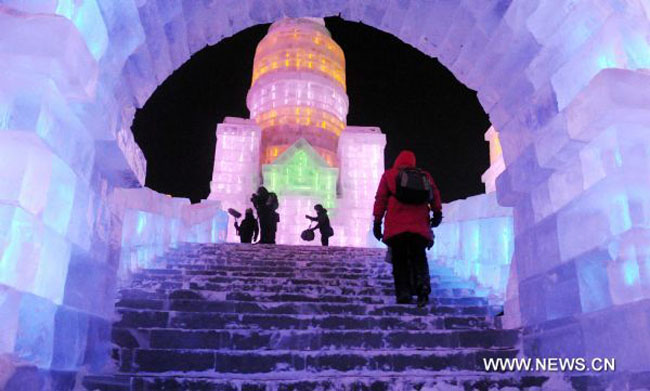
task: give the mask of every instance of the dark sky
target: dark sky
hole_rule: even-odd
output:
[[[489,120],[476,98],[476,93],[463,85],[441,64],[391,35],[360,23],[347,22],[339,18],[326,18],[326,24],[334,39],[342,48],[346,56],[347,90],[351,107],[346,121],[351,125],[379,126],[387,137],[386,164],[391,165],[398,152],[406,147],[416,153],[419,166],[428,170],[438,183],[444,203],[484,192],[480,177],[489,165],[488,143],[483,140],[483,135],[489,126]],[[136,139],[147,159],[146,186],[159,192],[189,198],[195,202],[208,196],[214,156],[216,126],[225,116],[250,117],[244,101],[251,81],[254,50],[267,31],[269,25],[258,25],[245,30],[197,53],[158,88],[142,109],[137,110],[132,128]]]

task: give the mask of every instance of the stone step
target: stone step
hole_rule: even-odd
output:
[[[221,330],[228,329],[247,329],[270,330],[288,329],[363,330],[425,330],[448,329],[484,329],[492,326],[492,319],[485,316],[460,315],[456,316],[414,316],[348,315],[247,314],[234,314],[210,312],[181,312],[138,310],[123,308],[118,310],[120,320],[115,323],[114,327],[129,328],[164,328],[207,329]]]
[[[207,279],[190,279],[184,280],[168,281],[164,278],[144,279],[135,278],[130,284],[131,287],[139,289],[154,290],[161,289],[165,290],[174,289],[185,289],[193,286],[197,287],[208,286],[207,284],[218,284],[227,287],[226,291],[236,290],[240,287],[249,286],[265,287],[265,289],[274,289],[294,287],[303,287],[307,288],[316,287],[331,288],[354,289],[372,288],[379,289],[392,289],[392,284],[385,282],[372,283],[367,281],[345,281],[323,280],[316,284],[317,280],[301,279],[272,279],[250,278],[222,277],[214,277]],[[434,284],[431,286],[436,289],[459,290],[452,288],[441,288]],[[218,289],[214,291],[224,291],[224,289]]]
[[[120,299],[116,304],[117,308],[164,310],[192,312],[254,313],[289,314],[310,314],[391,315],[395,316],[408,315],[418,315],[422,316],[437,315],[476,315],[483,316],[500,312],[500,308],[492,308],[485,306],[450,306],[444,305],[440,306],[432,305],[422,308],[418,308],[413,305],[361,304],[315,302],[311,303],[301,302],[290,303],[280,302],[270,302],[262,303],[247,301],[174,299],[168,300],[144,299]]]
[[[275,285],[279,285],[283,286],[290,285],[329,286],[352,287],[367,287],[392,288],[394,284],[392,278],[370,279],[371,278],[358,279],[346,278],[348,279],[328,278],[320,276],[295,276],[287,277],[277,276],[273,277],[263,276],[217,275],[189,274],[178,274],[172,275],[135,273],[131,281],[135,284],[151,286],[160,283],[174,283],[178,284],[194,282],[206,282],[236,284]],[[476,285],[470,282],[444,282],[432,277],[431,281],[432,287],[444,289],[474,289]]]
[[[312,262],[333,265],[333,264],[371,266],[378,266],[390,264],[387,260],[385,254],[377,255],[369,257],[347,257],[343,254],[331,255],[329,256],[321,254],[308,254],[292,255],[289,253],[276,254],[267,252],[266,254],[258,253],[242,253],[236,252],[228,254],[209,254],[205,255],[191,254],[173,254],[155,258],[158,260],[165,260],[171,262],[188,262],[200,264],[206,264],[226,262],[230,262],[234,263],[238,262],[265,263],[271,262],[278,263],[299,263]]]
[[[188,245],[181,245],[176,248],[170,250],[168,254],[196,255],[203,256],[215,255],[248,254],[252,256],[258,256],[261,252],[268,256],[277,256],[281,255],[290,256],[298,256],[306,254],[314,256],[323,256],[330,257],[336,255],[343,255],[348,258],[361,257],[371,257],[382,256],[386,253],[386,248],[357,248],[330,246],[331,247],[309,246],[279,245],[248,244],[230,243],[216,243],[212,244],[202,243],[197,243]]]
[[[513,358],[517,356],[517,349],[447,349],[438,351],[376,350],[359,352],[341,351],[260,351],[246,352],[209,350],[145,349],[123,349],[116,350],[115,355],[119,357],[120,372],[125,373],[138,373],[191,372],[194,376],[202,373],[245,374],[270,373],[291,373],[293,377],[295,371],[316,372],[328,371],[332,375],[353,371],[379,371],[392,372],[415,371],[429,371],[433,376],[436,372],[463,371],[478,371],[483,369],[483,359],[494,358]]]
[[[518,332],[511,330],[432,330],[422,331],[408,330],[392,331],[354,330],[211,330],[161,329],[132,329],[114,327],[112,335],[113,342],[118,346],[124,348],[194,350],[199,349],[229,350],[233,351],[252,350],[324,351],[331,350],[359,351],[378,350],[430,350],[475,348],[496,349],[513,349],[518,341]]]
[[[431,303],[424,308],[394,304],[392,265],[385,263],[385,250],[226,244],[184,244],[155,261],[158,268],[146,269],[134,274],[129,287],[120,290],[117,305],[118,318],[112,330],[113,356],[118,373],[113,377],[87,377],[86,388],[106,391],[159,390],[274,391],[358,391],[437,390],[443,384],[468,390],[494,391],[511,386],[521,389],[522,380],[509,374],[483,373],[483,357],[516,357],[520,332],[495,328],[494,316],[502,307],[490,305],[486,298],[474,296],[481,291],[474,282],[461,280],[446,268],[431,263],[432,285]],[[542,383],[529,382],[534,388]]]
[[[83,378],[82,385],[87,391],[132,391],[133,378],[129,376],[117,375],[88,375]],[[184,387],[181,389],[190,389],[195,386],[187,383],[181,385],[181,383],[177,382],[177,387]],[[223,386],[215,385],[213,389],[215,390]],[[168,378],[162,381],[168,383],[171,378]],[[146,388],[141,388],[141,390],[150,389],[147,384]]]
[[[268,293],[262,292],[232,292],[226,295],[226,299],[231,300],[261,302],[319,302],[342,303],[386,304],[394,304],[396,299],[392,296],[352,296],[330,295],[281,294]],[[439,306],[488,306],[488,301],[484,298],[471,297],[453,298],[446,298],[430,297],[430,305]]]
[[[262,258],[258,259],[240,258],[215,258],[211,259],[193,258],[173,258],[165,257],[156,259],[153,264],[173,268],[185,267],[190,268],[201,268],[239,266],[245,266],[275,268],[287,268],[287,267],[304,269],[311,268],[334,268],[357,269],[367,271],[389,270],[393,266],[384,259],[369,262],[366,260],[360,261],[340,260],[322,259],[307,257],[303,259],[268,259]],[[454,275],[444,272],[440,274],[452,276]]]
[[[278,267],[274,266],[262,267],[255,265],[242,265],[230,266],[208,265],[183,265],[179,266],[171,265],[165,268],[151,269],[145,269],[140,273],[155,275],[161,274],[168,275],[217,276],[217,275],[228,276],[232,275],[243,276],[293,277],[304,276],[322,276],[329,279],[333,276],[340,276],[345,279],[352,279],[361,278],[366,279],[371,278],[392,279],[391,266],[381,269],[372,269],[341,267]],[[440,275],[430,272],[431,278],[442,283],[453,283],[466,282],[458,277],[451,275]]]
[[[407,372],[397,373],[389,373],[381,372],[330,377],[324,377],[317,374],[296,372],[293,376],[283,379],[270,379],[255,375],[229,379],[204,377],[160,376],[119,376],[123,388],[115,388],[115,380],[102,376],[89,376],[84,379],[84,385],[88,390],[115,391],[189,390],[202,391],[377,391],[422,390],[442,391],[447,390],[488,390],[493,391],[538,390],[548,378],[543,376],[526,376],[515,378],[508,375],[464,371],[452,374],[433,375],[411,374]]]
[[[293,279],[298,278],[313,279],[318,280],[325,279],[348,280],[365,280],[369,279],[378,280],[382,280],[392,282],[394,278],[388,272],[380,275],[371,275],[364,273],[320,273],[307,270],[296,270],[287,272],[271,271],[257,271],[253,270],[243,271],[201,270],[159,269],[146,269],[137,274],[149,278],[157,278],[161,277],[168,279],[198,278],[203,277],[207,278],[216,277],[231,277],[278,278]]]
[[[257,284],[236,285],[225,283],[208,283],[189,282],[188,287],[194,290],[204,290],[220,292],[226,291],[259,292],[288,293],[306,293],[336,295],[356,295],[379,296],[394,296],[394,288],[357,287],[323,286],[295,285],[263,285]],[[436,284],[432,284],[432,297],[473,297],[474,290],[466,289],[450,289],[437,287]]]
[[[168,255],[156,258],[157,261],[165,261],[169,263],[185,263],[203,265],[217,264],[224,265],[235,265],[245,263],[249,264],[279,266],[287,265],[286,266],[299,264],[320,265],[328,267],[335,266],[376,267],[390,266],[384,255],[373,258],[365,258],[361,257],[353,259],[343,257],[334,259],[330,258],[307,255],[301,258],[283,257],[262,257],[257,254],[254,256],[248,256],[244,254],[232,254],[228,255],[203,257],[198,256]],[[441,271],[443,267],[440,266]]]
[[[145,280],[156,281],[207,281],[216,282],[245,281],[250,282],[257,281],[261,283],[267,282],[272,284],[283,283],[290,283],[294,281],[306,281],[304,283],[312,285],[333,285],[390,286],[393,282],[392,276],[372,277],[357,275],[321,275],[306,273],[256,273],[252,272],[248,273],[227,273],[213,272],[192,271],[181,274],[166,274],[143,272],[137,273],[133,275],[134,281],[141,281]],[[433,278],[431,282],[438,283],[439,280]]]
[[[173,265],[219,265],[223,266],[228,265],[243,265],[241,264],[271,267],[285,267],[289,266],[296,267],[336,267],[359,268],[369,270],[384,269],[392,267],[391,263],[384,257],[376,259],[346,259],[344,258],[336,259],[308,256],[308,255],[301,258],[277,257],[248,257],[239,255],[235,257],[217,257],[205,258],[195,257],[176,258],[164,257],[156,258],[156,261],[162,264]]]
[[[335,280],[348,282],[357,281],[375,280],[377,282],[389,284],[393,284],[393,277],[391,273],[374,274],[368,273],[323,273],[308,271],[279,272],[261,271],[250,270],[245,272],[241,271],[197,270],[186,271],[182,274],[174,275],[170,277],[165,277],[166,280],[173,279],[193,280],[208,279],[219,277],[231,279],[234,278],[253,278],[276,279],[280,278],[289,279],[330,280]],[[431,283],[442,287],[451,288],[465,288],[472,289],[477,285],[471,281],[464,281],[457,278],[442,276],[430,275]],[[139,276],[160,280],[160,275],[149,273],[145,271]]]
[[[355,267],[342,264],[330,265],[320,264],[314,265],[310,262],[303,265],[290,264],[282,265],[275,264],[263,265],[253,262],[239,262],[236,264],[216,264],[206,263],[188,264],[184,263],[176,264],[168,264],[166,270],[185,270],[202,271],[241,272],[253,271],[258,272],[294,272],[297,268],[315,273],[340,273],[361,274],[366,275],[369,273],[389,273],[391,267],[387,265],[385,268]]]
[[[320,302],[343,303],[388,304],[395,304],[395,298],[391,295],[370,295],[336,294],[300,293],[284,292],[280,293],[259,291],[241,291],[236,288],[219,292],[190,289],[164,290],[122,289],[117,296],[122,299],[156,299],[160,300],[171,299],[186,299],[209,300],[214,296],[228,300],[262,302]],[[488,305],[487,299],[476,297],[438,297],[432,296],[429,303],[433,305],[476,306]]]
[[[345,285],[341,286],[333,285],[317,286],[305,284],[288,284],[284,283],[268,284],[262,284],[240,283],[240,281],[232,281],[216,283],[210,282],[171,282],[163,280],[159,281],[133,281],[129,288],[122,288],[122,290],[135,290],[167,293],[173,291],[190,289],[198,293],[205,292],[255,292],[285,294],[299,294],[336,295],[385,296],[394,297],[394,291],[392,287],[385,287],[355,286]],[[484,299],[486,296],[479,290],[460,288],[442,288],[432,284],[431,298],[460,298],[467,297]],[[155,295],[150,298],[157,298],[161,296]]]

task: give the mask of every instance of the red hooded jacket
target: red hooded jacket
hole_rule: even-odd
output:
[[[382,176],[376,193],[373,214],[376,220],[380,220],[385,216],[383,237],[384,241],[398,234],[409,232],[419,234],[428,240],[432,239],[430,224],[430,211],[441,211],[441,197],[438,189],[429,173],[425,172],[432,186],[434,198],[433,203],[416,205],[400,203],[394,196],[396,189],[396,178],[401,168],[410,167],[416,167],[416,160],[413,152],[404,150],[398,155],[392,168],[386,171]]]

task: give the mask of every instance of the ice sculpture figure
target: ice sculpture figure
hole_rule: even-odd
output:
[[[349,101],[346,93],[344,56],[342,50],[331,38],[321,18],[287,18],[274,23],[258,46],[255,54],[252,84],[247,97],[247,105],[251,113],[251,120],[229,118],[217,127],[217,143],[210,199],[220,200],[226,207],[241,210],[251,206],[249,199],[257,184],[262,184],[279,195],[281,220],[278,227],[277,242],[285,244],[307,244],[300,240],[300,232],[309,224],[303,215],[313,212],[313,206],[319,203],[328,208],[335,234],[330,243],[335,245],[366,246],[379,244],[373,239],[367,239],[371,221],[372,198],[383,169],[383,151],[386,137],[376,128],[345,127]],[[227,238],[232,241],[238,240],[232,229]],[[337,212],[346,209],[345,216]]]
[[[489,142],[490,150],[490,166],[484,173],[481,178],[482,181],[485,185],[485,193],[491,193],[496,191],[496,178],[506,169],[501,146],[497,131],[492,125],[485,134],[485,140]]]

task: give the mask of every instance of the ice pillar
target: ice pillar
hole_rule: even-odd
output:
[[[340,181],[341,199],[339,209],[345,213],[340,213],[335,220],[336,227],[339,231],[339,244],[351,246],[375,246],[380,244],[369,234],[372,227],[372,209],[374,202],[374,197],[378,187],[379,181],[384,171],[384,150],[386,143],[385,135],[376,127],[366,127],[348,126],[342,134],[339,141],[338,151],[341,173]]]
[[[225,122],[217,125],[217,139],[211,188],[209,199],[221,201],[224,209],[232,208],[244,214],[246,208],[252,207],[250,200],[251,195],[256,191],[260,181],[260,147],[261,131],[254,121],[227,117]],[[238,241],[234,225],[234,219],[231,215],[229,226],[228,241]]]

